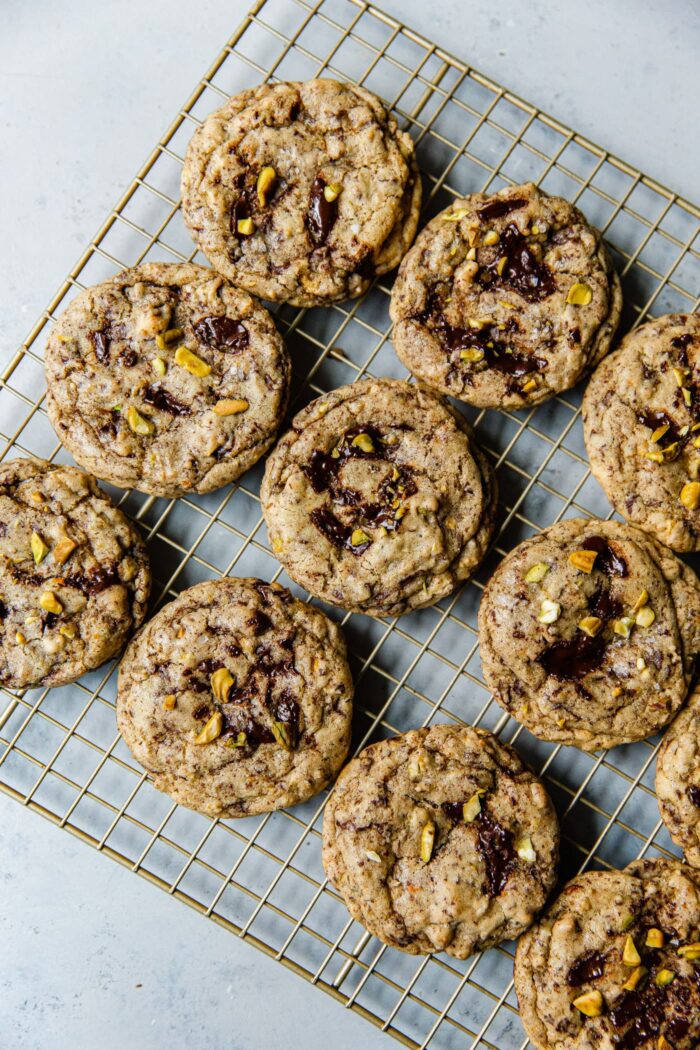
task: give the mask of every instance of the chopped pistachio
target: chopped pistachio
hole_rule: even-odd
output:
[[[696,510],[700,505],[700,482],[695,481],[686,483],[681,490],[679,498],[681,503],[689,510]]]
[[[629,638],[632,629],[635,623],[634,617],[626,616],[614,621],[613,628],[615,633],[625,638]]]
[[[128,424],[132,432],[144,436],[152,435],[155,431],[155,426],[151,420],[143,415],[133,405],[128,408],[127,417]]]
[[[381,863],[381,857],[376,851],[372,850],[366,850],[365,854],[368,860],[372,861],[374,863]]]
[[[641,959],[636,947],[632,936],[628,935],[625,941],[622,956],[623,963],[629,967],[636,967],[640,965]]]
[[[682,393],[686,406],[690,407],[692,404],[692,394],[691,390],[686,387],[682,387]]]
[[[616,698],[622,695],[623,689],[619,686],[615,686],[612,690],[612,695],[615,699]]]
[[[602,1015],[604,1010],[604,1002],[602,994],[599,990],[594,990],[583,994],[574,999],[573,1004],[578,1011],[588,1017],[598,1017]]]
[[[155,336],[155,340],[157,348],[163,350],[179,340],[183,335],[185,331],[181,328],[173,328]]]
[[[279,538],[275,538],[272,542],[272,549],[274,553],[279,554],[283,550],[284,546],[283,541]]]
[[[700,942],[695,942],[683,946],[678,949],[678,953],[681,957],[691,961],[697,961],[700,957]]]
[[[531,378],[523,384],[521,388],[522,392],[527,393],[531,392],[537,388],[537,383],[535,379]]]
[[[255,227],[252,218],[246,217],[237,220],[236,230],[239,235],[246,236],[252,235]]]
[[[579,570],[587,574],[592,572],[597,555],[596,550],[579,550],[573,552],[569,555],[569,559],[570,564]]]
[[[235,740],[231,738],[227,742],[226,746],[233,748],[241,748],[247,746],[247,736],[245,732],[241,731],[236,735]]]
[[[39,491],[35,491],[30,494],[30,499],[37,504],[41,504],[45,502],[45,498],[43,494]]]
[[[639,671],[646,669],[646,663],[643,657],[638,657],[636,661],[636,666]]]
[[[538,618],[539,622],[546,624],[552,624],[559,618],[561,611],[561,607],[559,603],[546,598],[541,604],[540,611]]]
[[[686,370],[678,367],[673,367],[672,372],[677,384],[679,387],[683,387],[687,374]]]
[[[566,300],[568,304],[580,306],[588,305],[592,299],[592,290],[588,284],[581,282],[576,282],[570,287]]]
[[[628,914],[625,918],[622,923],[622,932],[626,932],[633,924],[635,920],[634,915]]]
[[[475,247],[468,248],[466,255],[466,259],[469,261],[475,261],[477,257],[477,251]]]
[[[258,176],[256,186],[258,201],[261,208],[267,207],[268,199],[268,195],[274,184],[277,177],[275,169],[270,166],[264,166],[261,170]]]
[[[529,863],[534,863],[537,858],[536,853],[533,847],[531,839],[529,835],[524,835],[516,840],[514,847],[517,854],[521,859]]]
[[[66,562],[78,545],[76,541],[64,535],[56,544],[53,550],[53,557],[56,562],[61,565]]]
[[[46,591],[41,594],[39,601],[39,604],[42,609],[59,616],[63,610],[63,606],[52,591]]]
[[[480,795],[484,792],[476,791],[467,802],[463,804],[463,819],[466,823],[470,823],[474,821],[481,811]]]
[[[626,990],[631,991],[635,990],[648,975],[648,970],[646,967],[639,965],[633,970],[628,979],[622,987]]]
[[[663,1034],[660,1034],[656,1046],[656,1050],[673,1050],[672,1046]]]
[[[154,370],[158,375],[163,376],[166,374],[167,368],[166,362],[163,358],[159,357],[152,358],[151,364]]]
[[[465,348],[460,351],[460,359],[472,363],[476,363],[482,360],[485,355],[483,350],[477,347],[472,348]]]
[[[645,944],[646,946],[654,948],[660,948],[664,946],[665,940],[663,931],[657,928],[649,928],[646,935]]]
[[[676,976],[676,974],[670,969],[663,968],[658,971],[655,976],[655,982],[658,986],[663,987],[667,986],[672,983]]]
[[[32,532],[30,541],[30,545],[34,561],[37,565],[42,562],[49,552],[49,548],[37,532]]]
[[[211,743],[219,737],[223,728],[223,716],[221,712],[217,710],[208,720],[202,729],[194,739],[194,743],[200,745]]]
[[[506,256],[501,256],[496,265],[496,270],[499,276],[501,276],[504,270],[508,260]]]
[[[490,230],[484,235],[482,243],[486,246],[491,246],[497,244],[499,240],[499,234],[494,230]]]
[[[352,440],[351,444],[366,453],[373,453],[375,449],[374,443],[369,434],[363,432],[356,435]]]
[[[429,820],[424,826],[421,833],[420,854],[421,860],[425,863],[429,862],[432,856],[435,838],[435,823]]]
[[[590,637],[595,637],[600,631],[603,625],[602,621],[599,617],[593,616],[588,616],[581,619],[578,624],[579,629],[581,630]]]
[[[77,627],[73,624],[69,623],[59,627],[59,633],[65,637],[69,639],[74,639],[77,634]]]
[[[23,645],[26,643],[26,638],[22,632],[17,631],[15,635],[16,644]]]
[[[664,452],[661,450],[656,451],[652,451],[644,453],[644,457],[654,462],[660,463],[664,463]]]
[[[665,424],[660,426],[655,430],[653,432],[650,439],[652,443],[656,443],[660,441],[669,430],[669,424]]]
[[[351,544],[354,548],[371,542],[371,538],[362,528],[355,528],[351,535]],[[394,516],[398,516],[398,513]]]
[[[176,705],[176,694],[167,694],[163,699],[162,705],[165,710],[173,710]]]
[[[342,191],[342,188],[341,184],[335,183],[329,183],[324,188],[323,193],[325,200],[329,203],[336,201]]]
[[[246,411],[249,407],[249,402],[245,399],[221,399],[214,405],[213,410],[218,416],[226,416],[238,414]]]
[[[648,603],[649,599],[649,594],[646,589],[642,589],[632,609],[632,613],[635,614]]]
[[[651,626],[655,619],[655,614],[653,609],[648,605],[644,605],[639,611],[636,616],[635,622],[639,627],[647,628]]]
[[[182,344],[177,350],[175,354],[175,362],[192,374],[198,377],[207,377],[211,372],[211,366],[205,361],[190,351]]]
[[[25,625],[28,626],[39,621],[40,617],[35,613],[31,613],[25,617],[24,622]]]
[[[541,582],[549,571],[549,564],[542,562],[537,562],[528,570],[524,578],[527,583],[537,583]]]
[[[293,749],[290,735],[286,724],[281,721],[277,720],[272,723],[271,730],[278,744],[288,751],[292,751]]]
[[[216,700],[220,703],[226,703],[228,698],[229,693],[234,684],[234,679],[226,667],[220,667],[210,675],[210,679],[211,689]]]
[[[457,208],[450,212],[442,215],[442,221],[448,221],[455,222],[459,221],[468,214],[467,210],[463,208]]]

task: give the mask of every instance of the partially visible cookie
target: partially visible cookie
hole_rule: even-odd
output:
[[[386,944],[413,954],[443,951],[459,959],[519,934],[531,924],[556,882],[559,836],[556,814],[544,786],[526,767],[515,750],[486,731],[451,725],[439,725],[373,744],[345,767],[325,809],[323,831],[323,862],[327,875],[341,893],[352,916]]]
[[[116,485],[164,496],[177,496],[190,491],[209,492],[236,479],[262,456],[273,442],[287,405],[291,365],[283,343],[267,311],[244,291],[237,289],[211,270],[195,265],[143,264],[81,293],[72,301],[51,332],[46,349],[47,411],[58,436],[80,465]]]
[[[668,723],[686,698],[696,652],[700,650],[700,583],[692,570],[647,534],[619,522],[575,519],[556,524],[516,547],[504,558],[486,586],[479,609],[479,635],[483,674],[499,703],[534,734],[544,739],[592,750],[647,738]]]
[[[130,633],[142,623],[146,612],[151,579],[145,546],[138,530],[98,487],[94,478],[74,467],[55,465],[39,459],[18,459],[0,463],[0,683],[10,688],[63,685],[100,666],[123,648]]]
[[[608,351],[621,314],[621,285],[599,232],[590,226],[580,211],[562,198],[547,195],[530,183],[508,188],[493,195],[477,193],[456,201],[427,225],[403,261],[391,295],[393,339],[399,359],[420,379],[444,393],[481,407],[516,408],[539,403],[574,386]]]
[[[291,806],[316,794],[335,776],[345,758],[351,737],[352,683],[342,631],[320,611],[297,600],[283,587],[253,579],[226,578],[192,586],[158,612],[130,644],[120,666],[117,706],[118,727],[135,758],[151,773],[156,787],[184,805],[212,817],[241,817]]]
[[[602,363],[590,381],[583,402],[584,437],[592,471],[617,512],[676,551],[700,551],[700,314],[671,314],[649,321],[626,336],[619,349]]]
[[[661,815],[674,842],[683,849],[688,863],[700,868],[700,689],[696,690],[666,732],[657,757],[656,788]]]
[[[650,859],[632,862],[624,871],[590,871],[571,880],[539,922],[521,938],[517,947],[514,976],[522,1020],[535,1050],[694,1050],[700,1041],[700,874],[688,866],[673,861]]]
[[[267,83],[241,92],[205,119],[188,146],[182,176],[183,216],[196,242],[215,268],[239,286],[260,297],[301,306],[320,305],[362,294],[375,274],[383,274],[397,266],[416,234],[421,198],[421,185],[411,137],[400,129],[376,96],[360,86],[317,78],[304,83]]]
[[[494,528],[496,489],[492,468],[474,442],[467,422],[434,393],[399,380],[369,379],[324,394],[301,411],[268,459],[260,497],[272,547],[291,577],[317,597],[350,610],[379,615],[397,615],[437,602],[473,572],[486,552]]]

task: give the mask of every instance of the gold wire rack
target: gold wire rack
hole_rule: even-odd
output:
[[[362,0],[259,0],[206,73],[0,377],[0,424],[4,456],[33,454],[66,462],[45,413],[42,349],[48,326],[80,289],[145,260],[198,261],[179,212],[179,174],[186,143],[201,119],[232,93],[265,79],[301,79],[324,74],[364,84],[385,99],[415,139],[426,190],[426,220],[460,194],[530,180],[577,203],[610,241],[625,290],[624,331],[651,314],[697,310],[700,291],[700,210]],[[527,1046],[512,985],[511,944],[461,962],[444,956],[411,957],[382,946],[349,918],[341,900],[325,880],[319,856],[323,795],[291,810],[242,821],[212,821],[179,807],[155,790],[116,734],[114,713],[116,668],[111,664],[70,687],[0,694],[0,786],[5,793],[262,950],[411,1047],[481,1047],[510,1050]],[[499,473],[503,514],[495,547],[476,579],[435,607],[389,622],[327,610],[345,626],[357,689],[354,746],[435,721],[461,721],[490,728],[513,743],[545,779],[559,810],[563,835],[562,879],[589,865],[620,867],[642,854],[675,854],[659,817],[652,784],[656,740],[592,755],[539,742],[494,704],[481,678],[475,623],[483,583],[505,551],[541,527],[566,517],[612,514],[587,469],[577,389],[531,411],[467,413]],[[298,593],[270,552],[258,499],[259,465],[240,484],[207,496],[168,501],[131,492],[113,494],[147,533],[156,579],[156,604],[198,581],[232,573],[280,580]],[[389,344],[388,285],[381,280],[360,300],[321,310],[275,310],[295,362],[293,412],[319,393],[366,375],[405,375]]]

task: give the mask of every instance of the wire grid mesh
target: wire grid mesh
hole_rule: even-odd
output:
[[[415,140],[426,189],[426,220],[461,193],[532,180],[578,204],[611,242],[625,292],[624,330],[651,314],[697,310],[700,287],[700,211],[361,0],[260,0],[207,72],[5,371],[0,388],[0,429],[4,456],[34,454],[65,461],[45,413],[42,350],[48,326],[79,290],[141,261],[205,261],[196,255],[179,213],[179,174],[186,143],[199,121],[231,93],[266,79],[304,79],[321,74],[362,83],[386,99]],[[526,1047],[512,984],[512,944],[462,962],[443,956],[411,957],[384,947],[350,920],[340,898],[325,881],[320,861],[320,826],[324,795],[289,810],[241,821],[212,821],[179,807],[155,790],[116,734],[114,712],[116,676],[112,663],[69,687],[0,694],[0,786],[6,793],[271,955],[412,1047]],[[434,721],[461,721],[490,728],[513,743],[544,778],[561,815],[563,838],[562,879],[589,865],[620,867],[642,853],[675,853],[659,819],[652,785],[656,740],[591,755],[542,743],[509,719],[491,699],[481,675],[474,621],[483,584],[504,552],[546,524],[575,515],[610,517],[611,509],[587,470],[577,389],[535,409],[509,413],[466,411],[499,473],[503,519],[494,549],[474,581],[435,607],[387,622],[325,609],[343,624],[349,641],[357,690],[354,747]],[[257,496],[261,465],[236,485],[209,495],[171,501],[116,491],[112,494],[147,532],[154,570],[156,603],[203,579],[232,574],[278,579],[299,594],[271,554]],[[367,375],[405,375],[388,342],[388,286],[380,280],[361,300],[320,310],[275,309],[296,366],[292,412],[322,391]]]

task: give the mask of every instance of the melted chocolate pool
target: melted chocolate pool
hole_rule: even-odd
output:
[[[316,247],[322,246],[326,241],[336,221],[338,208],[337,200],[330,202],[326,200],[324,193],[326,182],[318,176],[312,184],[309,200],[309,208],[307,218],[307,226],[311,239]]]

